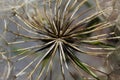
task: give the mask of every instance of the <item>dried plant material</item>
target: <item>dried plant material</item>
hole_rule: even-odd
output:
[[[103,13],[106,18],[110,21],[112,22],[113,20],[114,22],[118,19],[119,13],[119,12],[118,8],[115,8],[116,2],[120,1],[118,0],[97,0],[95,1],[99,4],[98,5],[97,9],[102,11],[103,9]],[[104,12],[104,9],[108,9],[106,10]]]
[[[108,61],[110,62],[112,70],[112,73],[120,75],[120,55],[119,51],[120,53],[120,48],[118,47],[117,49],[108,56]]]
[[[12,65],[5,54],[5,52],[1,52],[0,55],[0,78],[1,80],[5,80],[12,79],[11,77],[13,76],[11,76],[12,70]]]
[[[107,77],[107,73],[105,73],[101,71],[94,68],[94,66],[90,66],[89,64],[83,62],[80,58],[81,54],[84,54],[92,56],[105,55],[112,51],[116,49],[114,45],[107,43],[108,40],[119,39],[120,37],[118,36],[112,36],[116,34],[115,33],[115,32],[102,33],[94,35],[90,35],[96,32],[100,31],[102,32],[103,30],[110,29],[115,25],[113,24],[107,20],[102,20],[98,17],[103,17],[103,15],[105,16],[103,12],[105,12],[110,9],[106,8],[99,11],[94,11],[95,5],[84,8],[85,4],[88,4],[88,0],[83,0],[78,3],[78,1],[76,0],[40,0],[33,3],[25,5],[19,10],[16,7],[12,10],[15,14],[11,17],[7,17],[7,22],[5,22],[5,31],[4,36],[0,37],[3,38],[10,50],[11,51],[7,54],[10,54],[10,56],[5,58],[9,61],[13,61],[14,64],[21,64],[21,65],[25,64],[24,66],[20,66],[21,68],[13,75],[16,79],[23,75],[27,75],[27,80],[33,80],[31,79],[38,80],[56,80],[56,76],[58,77],[59,74],[60,80],[69,80],[68,78],[76,80],[72,71],[74,69],[77,75],[81,79],[91,79],[100,80],[96,72],[99,72]],[[17,67],[15,65],[13,71],[17,71],[16,70]],[[9,38],[9,35],[12,35],[12,39]],[[27,59],[29,59],[28,61],[27,63]],[[66,76],[69,75],[69,77]]]
[[[97,6],[98,4],[97,9],[102,11],[103,10],[108,8],[108,10],[104,11],[103,12],[103,13],[105,17],[105,19],[106,17],[108,21],[112,23],[110,24],[115,24],[116,28],[119,30],[120,30],[120,0],[96,0],[97,4],[98,2]]]
[[[115,51],[111,52],[108,56],[108,62],[111,69],[109,73],[108,80],[110,79],[111,80],[119,80],[120,78],[119,74],[120,76],[120,47],[118,45],[118,47]]]
[[[19,10],[24,7],[27,7],[27,5],[32,3],[36,0],[0,0],[0,17],[4,17],[13,15],[14,10],[13,12],[14,9]]]

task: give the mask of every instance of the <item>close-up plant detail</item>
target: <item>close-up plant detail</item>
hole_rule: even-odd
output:
[[[25,0],[25,3],[19,4],[20,1],[18,0],[19,8],[13,7],[11,7],[9,11],[10,16],[4,17],[6,16],[2,16],[2,20],[1,23],[5,23],[0,28],[4,31],[1,31],[1,35],[0,36],[2,44],[1,46],[4,50],[4,54],[0,54],[2,59],[5,55],[7,62],[8,60],[9,67],[8,71],[10,71],[8,76],[2,80],[113,80],[110,76],[112,72],[111,68],[112,64],[108,69],[104,71],[84,61],[82,55],[86,55],[88,57],[84,57],[87,61],[87,58],[91,56],[95,58],[105,60],[100,63],[101,65],[102,63],[101,67],[105,68],[104,65],[108,65],[109,66],[107,63],[107,56],[109,62],[109,53],[110,55],[116,50],[117,42],[120,42],[119,41],[120,36],[116,34],[116,30],[115,23],[112,23],[109,19],[108,21],[108,17],[105,17],[104,12],[108,11],[109,9],[110,8],[106,8],[102,9],[98,3],[100,1],[94,0],[93,1],[87,0],[29,0]],[[94,63],[94,61],[90,62]]]

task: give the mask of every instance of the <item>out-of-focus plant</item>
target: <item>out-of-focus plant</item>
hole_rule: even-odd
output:
[[[116,24],[116,27],[119,29],[120,15],[120,7],[119,3],[120,5],[120,0],[96,0],[97,4],[97,9],[102,11],[104,9],[109,9],[105,11],[103,11],[104,16],[107,17],[107,21],[108,19],[112,24]]]
[[[112,70],[111,71],[109,74],[109,78],[111,78],[111,80],[119,80],[120,78],[119,74],[120,76],[120,48],[118,47],[117,49],[108,56],[108,61]]]
[[[17,10],[23,7],[23,6],[27,7],[27,5],[35,2],[36,1],[38,0],[0,0],[0,17],[12,16],[11,15],[11,14],[13,11],[11,10],[16,9]]]
[[[120,0],[96,0],[97,4],[98,2],[97,7],[98,5],[97,9],[102,11],[103,9],[107,9],[108,7],[108,11],[103,11],[104,16],[108,19],[107,20],[113,24],[115,24],[115,28],[114,28],[116,31],[116,35],[119,35],[120,25]],[[113,78],[110,80],[119,80],[120,79],[119,74],[120,76],[120,53],[119,49],[120,51],[119,44],[119,40],[118,42],[117,46],[118,45],[117,49],[109,54],[108,55],[108,63],[110,63],[111,69],[112,69],[109,75],[111,75],[109,76]]]
[[[80,54],[85,54],[95,56],[101,55],[105,54],[105,55],[111,51],[115,50],[115,45],[114,45],[107,43],[108,40],[117,39],[119,38],[119,36],[115,36],[115,32],[113,31],[114,32],[107,31],[109,32],[102,33],[103,30],[110,30],[110,29],[115,26],[105,18],[105,20],[103,20],[99,19],[105,15],[102,13],[110,9],[106,8],[105,8],[99,11],[95,11],[95,8],[97,4],[89,7],[90,8],[84,9],[83,9],[86,3],[87,5],[89,0],[82,0],[78,2],[78,0],[42,0],[36,1],[34,0],[34,2],[26,5],[27,4],[22,5],[19,9],[17,8],[12,8],[10,9],[14,15],[5,19],[9,22],[6,23],[5,30],[5,34],[4,38],[11,50],[11,57],[7,58],[14,62],[20,64],[20,61],[25,61],[26,58],[31,58],[31,62],[24,64],[27,66],[25,66],[20,70],[14,74],[14,77],[18,78],[20,76],[24,74],[26,74],[28,80],[57,80],[56,76],[60,75],[61,76],[60,80],[64,80],[68,79],[67,75],[69,75],[72,79],[77,80],[73,72],[71,71],[75,68],[77,75],[81,75],[79,79],[85,80],[83,79],[92,79],[101,80],[97,74],[97,72],[101,73],[106,76],[108,74],[96,69],[92,66],[86,63],[82,62],[80,58],[79,59]],[[8,40],[9,38],[5,36],[10,35],[10,34],[15,35],[11,37],[15,39],[13,40]],[[32,69],[29,69],[29,67],[34,66]],[[94,35],[93,36],[94,33],[99,33]],[[29,0],[25,0],[28,1],[29,3]]]
[[[12,71],[12,65],[7,56],[4,54],[6,54],[5,50],[4,53],[2,49],[0,49],[1,53],[0,51],[0,79],[3,80],[13,79],[11,75]]]

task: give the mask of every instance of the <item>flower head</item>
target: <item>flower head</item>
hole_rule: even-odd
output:
[[[104,29],[107,30],[113,25],[106,21],[101,21],[98,16],[101,16],[103,11],[97,12],[96,12],[92,9],[95,7],[91,7],[87,9],[82,9],[84,5],[88,4],[88,0],[82,0],[82,1],[78,3],[78,0],[40,0],[37,5],[37,3],[29,4],[25,10],[23,6],[22,10],[18,10],[14,9],[15,14],[16,13],[14,17],[10,18],[9,17],[9,21],[15,25],[16,30],[12,30],[8,28],[5,30],[15,35],[14,37],[17,38],[12,42],[8,41],[8,45],[12,48],[14,48],[14,44],[17,49],[13,50],[13,52],[17,54],[10,59],[20,58],[16,60],[19,61],[26,59],[27,57],[34,56],[34,59],[30,62],[22,69],[16,74],[17,77],[27,70],[29,67],[35,65],[35,66],[32,70],[28,71],[28,75],[27,78],[30,79],[35,78],[35,80],[41,80],[39,79],[45,80],[48,76],[51,80],[52,78],[52,73],[55,70],[52,68],[56,68],[56,65],[60,66],[58,68],[61,72],[61,73],[63,80],[67,79],[66,78],[66,76],[65,69],[74,80],[75,78],[73,72],[72,74],[70,67],[72,63],[73,67],[79,71],[82,71],[78,69],[81,69],[90,75],[94,78],[99,80],[95,74],[90,70],[88,65],[83,63],[79,58],[79,54],[83,53],[89,55],[94,55],[103,54],[105,53],[101,51],[109,51],[114,50],[114,48],[106,43],[103,42],[110,39],[115,39],[119,37],[109,37],[109,35],[114,35],[114,32],[110,32],[109,34],[103,33],[99,33],[94,36],[90,36],[93,34],[98,31],[102,32]],[[24,46],[19,45],[19,44],[23,44]],[[26,43],[30,43],[29,45]]]

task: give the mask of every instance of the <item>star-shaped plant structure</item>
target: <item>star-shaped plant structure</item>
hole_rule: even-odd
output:
[[[120,37],[109,37],[109,35],[114,35],[114,32],[106,33],[99,33],[94,36],[91,35],[95,33],[96,32],[101,32],[104,30],[108,30],[114,25],[109,23],[109,22],[104,20],[100,20],[100,17],[102,17],[102,12],[104,11],[96,11],[92,10],[96,7],[92,7],[85,9],[83,9],[85,5],[88,5],[88,0],[83,0],[78,2],[78,0],[41,0],[37,2],[39,3],[35,3],[27,5],[26,5],[21,9],[17,10],[13,8],[14,16],[7,19],[10,21],[7,23],[6,29],[5,27],[6,32],[14,34],[16,39],[15,39],[11,41],[6,41],[11,48],[15,56],[10,57],[13,61],[16,57],[18,62],[27,58],[28,57],[33,56],[32,61],[30,62],[18,72],[15,76],[17,77],[24,73],[29,67],[34,65],[33,69],[28,71],[29,73],[27,76],[28,80],[34,78],[34,80],[46,80],[49,76],[49,80],[53,80],[53,76],[52,73],[57,74],[57,71],[53,71],[57,69],[56,68],[60,71],[61,71],[62,79],[66,80],[66,69],[69,74],[74,80],[77,80],[72,72],[71,66],[75,68],[79,73],[79,75],[81,71],[81,76],[85,76],[84,75],[81,70],[82,70],[96,79],[99,80],[98,78],[93,71],[94,68],[91,67],[81,61],[79,57],[80,54],[95,55],[103,54],[105,53],[101,51],[109,51],[114,50],[114,47],[105,43],[106,40],[115,39]],[[24,47],[19,45],[24,44]],[[10,23],[14,24],[12,27]],[[57,66],[56,65],[60,66],[57,68]],[[29,45],[26,43],[30,43]]]

